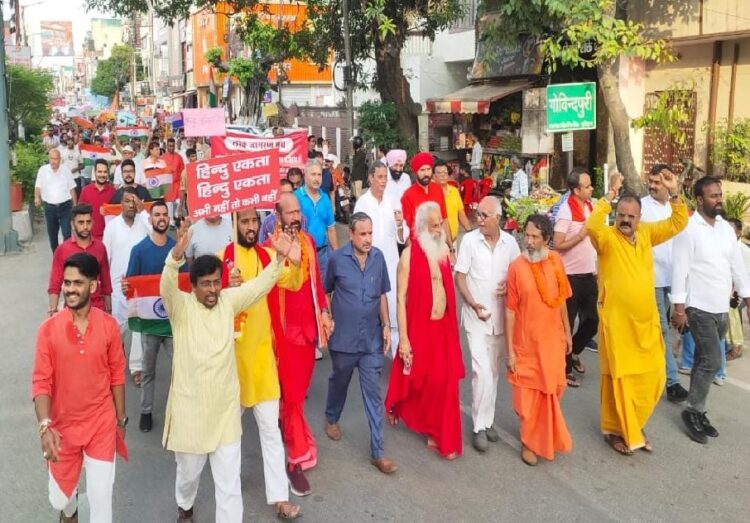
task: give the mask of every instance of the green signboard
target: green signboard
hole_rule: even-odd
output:
[[[578,83],[548,85],[546,89],[547,99],[547,132],[567,132],[581,130],[590,130],[596,128],[596,85],[592,82]]]

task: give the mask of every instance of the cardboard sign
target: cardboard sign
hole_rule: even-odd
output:
[[[224,108],[208,108],[206,109],[183,109],[182,112],[186,137],[226,136]]]
[[[279,154],[279,160],[281,176],[286,178],[286,173],[289,168],[295,167],[303,169],[307,161],[307,131],[303,129],[295,129],[293,130],[286,130],[285,135],[280,137],[270,137],[235,131],[227,131],[226,136],[211,138],[211,145],[212,157],[234,155],[243,152],[277,150]]]
[[[245,153],[187,164],[187,193],[191,219],[196,220],[232,212],[238,212],[251,208],[262,210],[272,210],[279,196],[279,154],[277,149]]]

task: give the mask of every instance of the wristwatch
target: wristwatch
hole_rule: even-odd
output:
[[[123,418],[119,419],[118,419],[117,423],[118,427],[125,428],[127,425],[129,420],[128,416],[124,416]]]

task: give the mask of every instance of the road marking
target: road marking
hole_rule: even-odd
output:
[[[501,428],[495,426],[495,429],[499,436],[501,440],[513,448],[517,451],[521,451],[521,445],[520,441],[508,432]],[[461,412],[470,418],[472,418],[471,408],[462,403],[461,402],[460,407]]]
[[[742,389],[746,391],[750,392],[750,384],[732,377],[726,377],[726,382]]]

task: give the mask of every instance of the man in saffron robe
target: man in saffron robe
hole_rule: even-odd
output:
[[[310,235],[301,231],[301,216],[299,200],[291,193],[283,193],[276,205],[277,220],[275,234],[282,230],[296,236],[301,248],[300,268],[303,283],[297,292],[278,287],[276,295],[269,299],[272,317],[279,382],[281,391],[280,412],[280,424],[287,455],[287,472],[292,492],[299,497],[309,495],[312,491],[303,471],[313,467],[317,464],[317,447],[304,413],[304,403],[311,380],[315,361],[315,349],[318,344],[325,346],[333,326],[321,277],[314,241]]]
[[[418,206],[414,222],[416,227],[411,245],[404,250],[397,270],[397,316],[399,327],[399,346],[398,355],[393,364],[385,404],[390,423],[395,424],[400,417],[411,430],[427,436],[427,446],[447,459],[454,459],[462,453],[462,435],[459,396],[459,381],[465,376],[459,339],[455,294],[441,209],[437,203],[428,201]]]
[[[243,408],[252,408],[258,427],[264,471],[267,503],[275,505],[277,513],[285,519],[294,519],[300,515],[300,508],[290,504],[288,500],[289,487],[285,469],[284,448],[278,422],[280,390],[278,375],[272,342],[271,317],[269,310],[269,301],[265,295],[235,318],[235,351],[240,388],[240,403]],[[272,261],[274,254],[270,248],[257,245],[259,218],[256,209],[250,209],[237,214],[237,243],[228,244],[218,255],[224,264],[222,275],[224,286],[238,287],[245,281],[255,279]],[[283,268],[276,286],[293,291],[301,287],[301,272],[288,265]]]
[[[555,452],[569,452],[572,448],[572,441],[560,408],[560,400],[566,387],[565,355],[571,353],[572,343],[566,301],[572,294],[559,253],[549,250],[547,246],[552,236],[552,225],[544,215],[532,215],[527,221],[525,228],[525,249],[522,256],[515,259],[508,269],[506,311],[507,377],[512,389],[514,409],[520,420],[521,458],[527,465],[534,466],[537,462],[537,455],[553,461]]]
[[[617,196],[623,177],[616,172],[611,178],[607,195],[598,201],[586,224],[589,236],[598,254],[598,301],[600,323],[598,333],[600,372],[601,430],[608,444],[620,454],[631,455],[636,448],[651,451],[652,447],[643,430],[663,392],[666,379],[665,348],[654,293],[653,246],[669,240],[686,227],[688,219],[687,208],[679,196],[677,176],[663,170],[660,179],[669,192],[672,206],[671,218],[651,223],[640,223],[641,204],[637,196],[623,195],[617,203],[614,226],[607,226],[604,219],[611,211],[611,202]]]

